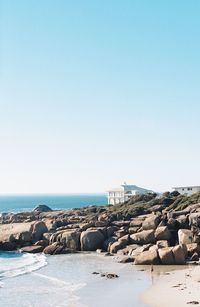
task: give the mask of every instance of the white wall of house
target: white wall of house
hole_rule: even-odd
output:
[[[200,192],[200,186],[190,186],[186,187],[175,187],[173,188],[174,190],[179,192],[180,194],[189,196],[196,193]]]
[[[125,203],[124,202],[129,200],[132,196],[139,194],[144,194],[152,191],[138,187],[134,185],[129,185],[123,184],[125,185],[121,185],[121,187],[109,190],[108,193],[108,204],[112,204],[113,205],[121,203]]]

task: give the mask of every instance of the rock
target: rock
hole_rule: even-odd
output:
[[[142,225],[142,224],[145,219],[145,217],[138,217],[134,218],[132,221],[131,219],[130,226],[131,227],[136,227],[140,228]]]
[[[117,238],[113,237],[109,237],[111,238],[106,239],[103,244],[103,250],[107,251],[108,249],[109,251],[109,247],[112,246],[110,245],[117,241]]]
[[[143,245],[141,244],[155,243],[155,239],[154,230],[146,230],[130,235],[130,242],[133,243]]]
[[[81,250],[86,251],[94,251],[99,248],[102,248],[103,246],[104,241],[104,237],[102,233],[98,230],[86,230],[88,231],[83,231],[81,234],[80,240],[81,242]]]
[[[98,254],[100,254],[104,252],[102,249],[97,249],[96,252]]]
[[[167,224],[169,230],[173,230],[177,231],[179,228],[179,224],[177,220],[173,218],[169,218]]]
[[[134,257],[138,256],[140,254],[145,251],[148,251],[152,245],[153,244],[145,244],[147,245],[140,246],[133,250],[130,255]]]
[[[108,227],[107,228],[107,236],[108,238],[113,236],[114,232],[117,232],[115,231],[119,230],[119,228],[115,226],[110,226]]]
[[[57,242],[56,242],[52,244],[47,246],[48,247],[45,247],[44,251],[43,249],[44,254],[55,255],[66,253],[64,252],[65,248],[64,245],[61,244]]]
[[[49,241],[51,236],[52,236],[53,232],[46,232],[48,233],[43,233],[42,240],[46,240]]]
[[[76,231],[66,231],[61,234],[61,238],[60,242],[66,247],[72,250],[78,251],[79,249],[80,251],[80,232]]]
[[[45,223],[43,221],[39,221],[34,223],[33,222],[31,229],[32,233],[32,237],[34,241],[38,241],[42,239],[44,232],[45,234],[48,230]]]
[[[45,248],[47,245],[48,247],[48,241],[46,240],[41,240],[37,241],[34,245],[35,246],[43,246]]]
[[[158,251],[158,248],[160,248],[156,245],[152,245],[149,249],[149,251]]]
[[[123,258],[118,262],[123,263],[129,263],[134,262],[134,258],[132,257],[125,257]]]
[[[155,238],[158,240],[165,240],[169,241],[171,238],[171,233],[167,227],[168,226],[161,226],[163,227],[158,227],[155,231]]]
[[[135,258],[135,260],[134,264],[137,265],[151,265],[151,264],[155,265],[160,263],[157,251],[145,251],[143,252]]]
[[[142,229],[145,230],[155,230],[160,222],[160,216],[154,215],[152,215],[147,218],[145,220],[142,224]]]
[[[123,221],[117,220],[119,221],[113,221],[112,224],[113,226],[122,227],[129,227],[130,223],[130,221]]]
[[[13,242],[0,242],[0,251],[13,251],[17,249],[17,244]]]
[[[179,227],[185,229],[187,229],[189,225],[188,216],[184,215],[181,215],[177,217],[177,221],[179,222]]]
[[[124,248],[125,246],[124,242],[123,241],[121,242],[117,241],[112,244],[110,246],[108,251],[111,253],[117,253],[119,250]]]
[[[194,254],[190,257],[190,261],[199,261],[199,257],[198,253],[194,252],[196,253],[192,253]]]
[[[90,222],[86,223],[80,224],[80,229],[81,231],[85,231],[89,228],[94,227],[94,222]]]
[[[176,266],[177,265],[184,265],[186,262],[186,258],[185,251],[183,246],[177,245],[178,246],[174,246],[172,249],[173,254]]]
[[[191,257],[194,253],[198,253],[196,254],[200,255],[200,245],[196,243],[189,243],[191,244],[186,244],[187,252],[188,252],[188,256]]]
[[[120,277],[116,274],[112,273],[104,273],[106,274],[101,274],[101,277],[105,277],[109,279],[117,278]]]
[[[171,265],[175,264],[174,255],[173,257],[172,247],[168,247],[164,248],[158,249],[159,259],[160,257],[161,263],[161,264],[166,265]]]
[[[109,273],[107,274],[106,275],[106,276],[108,279],[119,278],[119,276],[117,274]]]
[[[158,240],[160,241],[156,241],[158,242],[156,243],[158,248],[162,248],[169,247],[170,246],[168,241],[166,240]]]
[[[30,222],[28,223],[20,223],[4,224],[0,224],[0,242],[14,242],[19,240],[22,239],[21,234],[25,236],[28,232],[30,232],[32,233],[31,229],[34,222]]]
[[[138,247],[141,247],[138,245],[136,245],[132,244],[134,245],[129,245],[124,248],[118,251],[122,253],[121,254],[125,255],[129,255],[130,256],[133,251]]]
[[[127,233],[127,230],[123,229],[121,229],[117,231],[113,234],[118,238],[124,237]]]
[[[22,247],[21,250],[22,252],[31,253],[40,253],[44,250],[44,246],[39,246],[39,245],[37,246],[33,245],[35,246],[30,246]]]
[[[32,238],[32,233],[30,231],[26,231],[21,233],[20,233],[19,237],[19,241],[26,242],[31,242]]]
[[[200,226],[200,212],[193,212],[195,213],[190,213],[189,218],[189,224],[190,226],[194,226],[199,228]],[[197,203],[196,207],[198,205]]]
[[[48,212],[53,211],[51,208],[45,205],[39,205],[33,209],[33,212],[40,212],[38,213],[43,212]]]
[[[139,227],[131,227],[128,229],[128,233],[131,234],[137,233],[139,229]]]
[[[188,244],[193,243],[193,234],[191,230],[185,229],[179,229],[178,232],[178,237],[179,243],[180,245],[185,244],[185,245]]]
[[[122,242],[126,245],[130,244],[129,243],[129,235],[126,235],[118,239],[119,242]]]

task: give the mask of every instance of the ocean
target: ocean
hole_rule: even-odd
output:
[[[0,212],[14,212],[14,213],[22,211],[31,211],[35,207],[42,204],[46,205],[55,210],[63,209],[78,208],[90,205],[103,205],[107,204],[107,198],[105,194],[69,194],[67,195],[24,195],[0,196]]]

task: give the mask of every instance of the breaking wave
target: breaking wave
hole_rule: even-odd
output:
[[[30,273],[39,269],[47,264],[46,258],[44,254],[25,254],[18,252],[0,252],[0,281],[4,280],[3,279],[25,274]]]

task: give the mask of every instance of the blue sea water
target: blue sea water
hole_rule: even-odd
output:
[[[107,199],[105,194],[75,194],[71,195],[70,194],[66,195],[30,195],[4,196],[0,196],[0,212],[10,212],[31,211],[35,207],[42,204],[46,205],[50,207],[55,210],[59,209],[63,209],[78,208],[90,205],[103,205],[107,204]]]

